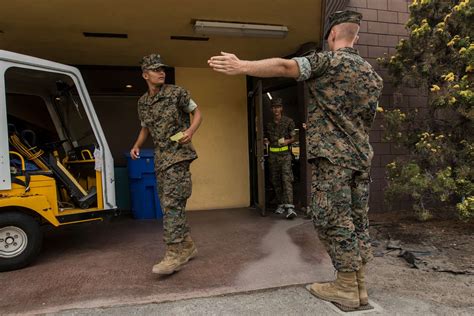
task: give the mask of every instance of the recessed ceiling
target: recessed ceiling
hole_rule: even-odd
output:
[[[321,38],[321,23],[322,0],[300,0],[296,1],[280,0],[226,0],[222,1],[210,0],[137,0],[133,1],[125,0],[52,0],[44,1],[17,0],[3,2],[0,12],[0,28],[4,33],[0,35],[0,48],[69,64],[84,65],[109,65],[136,66],[143,55],[155,52],[160,53],[166,63],[176,67],[206,67],[207,58],[222,51],[235,52],[242,58],[251,59],[288,55],[296,51],[305,42],[319,42]],[[209,41],[193,41],[171,40],[171,36],[195,37],[191,23],[197,19],[283,25],[290,29],[285,39],[241,38],[208,35]],[[127,34],[128,38],[102,38],[84,37],[83,32],[96,33]]]

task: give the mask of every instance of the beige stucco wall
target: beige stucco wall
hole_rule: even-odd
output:
[[[198,210],[241,207],[248,206],[250,200],[248,146],[248,127],[247,116],[246,83],[244,76],[225,76],[204,68],[175,68],[176,84],[189,90],[193,99],[199,106],[203,114],[203,123],[193,139],[199,158],[193,162],[191,169],[193,184],[193,193],[188,202],[187,210]]]

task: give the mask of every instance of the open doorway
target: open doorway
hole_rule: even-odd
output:
[[[249,129],[251,192],[251,204],[257,207],[263,216],[273,212],[277,206],[275,192],[270,179],[268,156],[265,147],[261,144],[267,124],[274,118],[271,109],[271,98],[282,98],[284,106],[282,114],[295,121],[295,140],[290,149],[292,153],[293,189],[293,203],[300,214],[304,213],[309,203],[310,191],[309,170],[306,157],[306,134],[303,125],[307,119],[305,87],[303,83],[298,83],[291,79],[275,78],[261,79],[249,78],[248,82],[249,92]]]

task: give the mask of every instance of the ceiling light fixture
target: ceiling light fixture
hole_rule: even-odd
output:
[[[268,92],[267,91],[267,95],[270,100],[272,100],[272,97],[270,93]]]
[[[288,32],[288,27],[275,25],[255,24],[228,22],[219,22],[198,20],[193,24],[194,32],[202,36],[213,35],[235,36],[244,37],[257,37],[280,38],[284,38]]]

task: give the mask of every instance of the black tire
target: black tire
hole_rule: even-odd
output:
[[[33,217],[19,212],[0,212],[0,272],[18,269],[22,268],[28,265],[36,258],[40,251],[43,237],[39,224]]]

